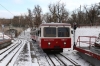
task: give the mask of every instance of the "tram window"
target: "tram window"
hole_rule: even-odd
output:
[[[73,30],[71,30],[71,34],[73,34]]]
[[[39,31],[37,32],[38,34],[39,37]]]
[[[37,33],[36,31],[36,35],[37,37]]]
[[[70,37],[70,29],[67,27],[58,27],[58,37]]]
[[[56,37],[56,28],[54,27],[44,27],[44,37]]]
[[[34,34],[37,36],[37,33]]]
[[[40,38],[41,36],[41,29],[40,27],[39,34],[40,32]]]

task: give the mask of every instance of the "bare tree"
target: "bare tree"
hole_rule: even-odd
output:
[[[56,3],[58,4],[50,4],[49,6],[49,10],[51,14],[52,18],[54,22],[60,22],[58,23],[62,22],[66,22],[66,21],[68,18],[68,14],[69,14],[67,10],[66,9],[64,4]]]
[[[55,4],[50,4],[49,7],[49,9],[51,16],[53,22],[57,22],[57,18],[56,15],[57,17],[56,12],[57,12]]]
[[[98,10],[97,12],[96,4],[95,6],[91,6],[90,9],[86,9],[88,8],[85,6],[84,7],[86,11],[86,15],[87,15],[90,23],[91,25],[95,24],[93,23],[96,22],[97,17],[98,15],[97,16]]]
[[[73,21],[73,22],[77,22],[77,15],[76,11],[73,11],[72,16],[71,14]]]
[[[28,10],[28,15],[27,19],[28,17],[29,26],[32,27],[33,27],[34,23],[33,22],[33,15],[31,10],[29,8]]]
[[[33,12],[34,20],[34,24],[38,27],[42,22],[42,13],[41,15],[42,11],[42,10],[40,6],[38,5],[34,7]]]
[[[68,23],[69,21],[72,25],[73,22],[77,22],[78,25],[82,25],[80,24],[85,25],[93,25],[99,22],[98,11],[98,6],[96,5],[91,5],[90,8],[86,8],[88,7],[86,6],[85,5],[82,11],[80,7],[79,11],[78,9],[73,11],[73,12],[71,16],[68,20]]]
[[[51,14],[47,13],[45,14],[44,14],[43,18],[46,23],[54,22],[53,21],[53,20],[51,16]]]

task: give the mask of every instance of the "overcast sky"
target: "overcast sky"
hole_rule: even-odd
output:
[[[42,9],[43,13],[49,12],[48,11],[48,5],[51,3],[55,3],[60,1],[60,3],[64,3],[66,5],[66,9],[71,12],[72,11],[80,7],[81,4],[81,6],[95,4],[95,3],[99,3],[100,1],[100,0],[0,0],[0,5],[1,3],[0,8],[0,18],[11,18],[15,15],[27,14],[27,10],[28,8],[32,10],[33,10],[34,6],[36,5],[40,5]],[[9,11],[11,12],[8,12]]]

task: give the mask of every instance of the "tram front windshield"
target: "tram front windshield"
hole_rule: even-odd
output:
[[[56,27],[44,27],[44,37],[56,37]]]
[[[44,27],[44,37],[70,37],[70,28],[68,27],[57,27],[59,28],[53,27]]]
[[[58,37],[70,37],[70,29],[67,27],[58,27]]]

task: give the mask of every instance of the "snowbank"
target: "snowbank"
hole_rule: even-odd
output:
[[[9,36],[5,35],[4,34],[4,39],[11,39]],[[0,40],[3,40],[3,33],[0,33]]]

